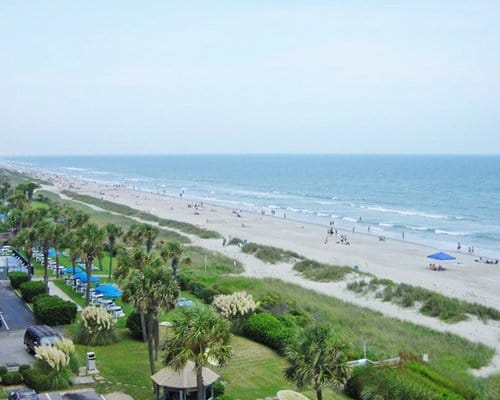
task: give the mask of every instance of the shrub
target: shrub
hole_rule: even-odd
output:
[[[23,372],[23,377],[25,385],[39,392],[50,390],[48,386],[47,378],[45,374],[43,374],[39,371],[33,368],[29,368]]]
[[[177,279],[180,289],[183,290],[189,290],[192,279],[191,277],[185,274],[179,274],[177,275]]]
[[[70,358],[64,351],[55,347],[47,346],[40,346],[35,348],[35,356],[36,360],[33,368],[35,379],[35,385],[38,384],[46,387],[42,390],[59,390],[68,388],[72,383],[72,374],[69,368]],[[25,376],[31,376],[30,370],[26,370]],[[39,377],[35,377],[38,373]]]
[[[445,321],[458,321],[462,320],[467,319],[467,317],[459,306],[459,303],[443,296],[436,295],[428,298],[424,303],[420,310],[422,314],[440,318]]]
[[[236,237],[232,238],[227,244],[228,245],[232,245],[239,246],[244,243],[243,242],[240,238]]]
[[[190,284],[190,291],[196,296],[200,298],[201,298],[202,291],[206,289],[207,288],[206,285],[200,282],[194,281],[193,280]]]
[[[223,382],[220,379],[213,383],[213,389],[214,395],[217,399],[218,398],[224,394],[225,390],[225,386]]]
[[[0,377],[4,375],[8,372],[8,369],[4,366],[0,366]]]
[[[25,282],[20,285],[20,289],[22,297],[26,303],[32,303],[37,296],[44,294],[46,294],[45,284],[41,281],[28,281],[30,282]]]
[[[22,373],[21,374],[26,370],[31,368],[31,365],[27,364],[23,364],[18,367],[18,372]]]
[[[251,339],[266,345],[275,349],[281,354],[283,354],[286,347],[289,342],[294,335],[294,331],[292,328],[288,327],[272,314],[264,313],[255,314],[248,318],[244,327],[244,334]]]
[[[17,371],[9,371],[3,375],[1,379],[2,381],[2,385],[5,386],[18,385],[22,383],[23,383],[23,378],[21,373]]]
[[[248,294],[244,291],[240,291],[229,295],[220,294],[215,297],[212,304],[222,317],[230,321],[232,321],[243,317],[255,311],[258,305],[253,299],[253,295]]]
[[[213,301],[215,296],[220,295],[220,293],[216,290],[212,288],[206,288],[202,290],[200,294],[201,299],[207,304],[211,304]]]
[[[293,269],[298,272],[302,273],[305,278],[316,281],[328,282],[329,281],[337,281],[341,280],[348,274],[353,272],[352,268],[345,266],[337,266],[320,263],[316,261],[306,259],[298,262],[294,265]]]
[[[93,306],[89,306],[82,310],[79,325],[79,330],[78,339],[79,343],[89,345],[105,345],[113,343],[117,341],[117,336],[115,330],[115,324],[116,322],[106,310]]]
[[[52,326],[70,324],[75,320],[77,312],[77,307],[73,302],[64,300],[56,296],[42,295],[37,297],[34,303],[34,315],[38,323]]]
[[[140,313],[134,311],[130,314],[128,316],[126,320],[126,326],[129,330],[133,338],[139,340],[143,340],[142,328],[141,325],[140,317]]]
[[[54,347],[60,350],[69,358],[68,367],[73,373],[77,373],[79,369],[79,363],[75,347],[73,343],[70,339],[62,339],[64,340],[57,341],[54,345]]]
[[[29,274],[22,272],[19,271],[9,272],[8,276],[11,286],[15,289],[19,289],[19,288],[21,284],[29,281],[30,279]]]

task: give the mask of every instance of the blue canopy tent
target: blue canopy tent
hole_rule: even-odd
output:
[[[48,256],[50,257],[54,257],[56,256],[56,252],[54,248],[50,248],[48,251]]]
[[[87,274],[83,272],[81,272],[74,275],[75,280],[76,279],[78,279],[83,283],[87,283]],[[97,283],[100,281],[99,277],[93,276],[91,276],[90,281],[90,283]]]
[[[443,252],[438,252],[427,256],[427,258],[433,259],[441,261],[445,261],[454,260],[457,258],[455,257]]]
[[[67,267],[62,271],[64,275],[65,274],[73,274],[73,268],[71,267]],[[75,274],[80,273],[84,273],[84,270],[82,268],[78,267],[76,267],[75,270]]]
[[[116,298],[121,297],[122,293],[117,287],[109,284],[104,284],[102,285],[98,285],[95,290],[96,293],[101,294],[106,298]]]

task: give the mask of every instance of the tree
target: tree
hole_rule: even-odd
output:
[[[177,270],[179,261],[184,249],[182,247],[178,242],[167,242],[165,246],[161,248],[161,253],[162,258],[166,261],[171,258],[171,264],[172,272],[175,279],[177,276]]]
[[[112,273],[112,264],[113,258],[116,254],[116,250],[115,246],[116,244],[116,240],[123,235],[123,230],[121,227],[117,226],[112,223],[108,223],[105,227],[107,234],[108,245],[110,256],[109,267],[109,271],[108,278],[111,279]]]
[[[84,255],[82,250],[79,232],[78,230],[72,229],[67,233],[66,242],[69,248],[69,257],[71,261],[73,270],[73,276],[76,272],[76,262],[81,259],[83,259],[85,255]]]
[[[229,324],[221,318],[210,308],[199,307],[191,309],[186,309],[175,318],[173,322],[172,334],[166,340],[165,345],[164,364],[178,370],[182,369],[186,364],[190,360],[194,361],[196,374],[197,388],[197,400],[203,400],[203,381],[202,370],[203,366],[209,362],[213,364],[223,365],[229,361],[231,354]]]
[[[284,375],[286,379],[293,382],[300,388],[311,385],[315,388],[317,400],[322,400],[322,386],[327,385],[338,386],[345,383],[350,375],[350,368],[346,365],[347,359],[346,351],[349,347],[335,336],[330,327],[323,325],[314,325],[304,330],[297,341],[291,343],[286,350],[286,357],[290,365],[284,371]]]
[[[123,295],[124,299],[131,302],[136,310],[145,315],[145,326],[151,374],[155,374],[155,349],[158,345],[158,342],[155,338],[155,334],[158,330],[158,320],[161,312],[172,310],[175,306],[179,293],[179,288],[177,283],[170,273],[164,266],[161,257],[155,252],[147,253],[141,248],[136,248],[129,251],[125,251],[121,253],[115,275],[118,277],[120,285],[123,291]]]
[[[18,247],[22,248],[26,256],[28,263],[28,273],[31,278],[32,272],[31,262],[33,255],[33,247],[35,243],[36,239],[36,233],[35,229],[31,227],[23,228],[15,238],[13,244]]]
[[[55,224],[49,219],[45,219],[36,224],[35,227],[37,241],[42,249],[43,256],[44,272],[44,281],[47,294],[49,292],[48,283],[48,256],[49,250],[52,245],[54,238],[54,228]]]
[[[148,253],[152,250],[155,240],[159,233],[159,229],[156,227],[149,224],[133,224],[129,229],[129,230],[125,236],[125,241],[134,247],[145,245],[146,249]]]
[[[62,208],[60,213],[61,215],[63,225],[65,226],[67,230],[74,229],[79,229],[90,219],[90,215],[87,213],[73,208],[68,206]]]
[[[40,187],[41,186],[34,182],[32,182],[30,181],[24,185],[25,192],[27,196],[29,202],[31,202],[33,197],[34,191]]]
[[[56,278],[59,279],[59,250],[65,247],[66,242],[67,238],[66,232],[64,226],[58,223],[54,223],[53,240],[52,244],[55,250],[56,270]]]
[[[103,251],[106,234],[105,230],[95,223],[87,222],[83,226],[79,232],[82,253],[85,257],[85,266],[87,278],[86,291],[86,304],[88,305],[90,301],[90,288],[92,272],[92,264],[94,259]]]

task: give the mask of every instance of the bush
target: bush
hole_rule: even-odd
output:
[[[220,294],[217,290],[210,288],[203,288],[205,289],[201,290],[200,296],[203,301],[207,304],[211,304],[213,301],[215,296],[219,295]]]
[[[34,304],[34,313],[36,321],[41,324],[45,324],[51,326],[70,324],[75,320],[77,312],[77,307],[73,302],[64,300],[56,296],[42,295],[38,296]]]
[[[23,372],[23,377],[25,385],[39,392],[50,390],[49,386],[48,388],[47,378],[45,375],[38,371],[33,368],[29,368]]]
[[[190,284],[192,280],[193,279],[189,276],[185,274],[179,274],[177,275],[177,279],[180,289],[183,290],[189,290],[190,288]]]
[[[348,274],[353,272],[352,268],[345,266],[337,266],[326,264],[320,263],[316,261],[306,259],[298,262],[294,265],[293,269],[298,272],[302,273],[305,278],[311,280],[325,282],[342,280]]]
[[[23,383],[23,378],[21,373],[17,371],[10,371],[8,372],[2,376],[2,385],[5,386],[18,385]]]
[[[131,334],[132,337],[137,340],[143,340],[143,337],[141,324],[140,317],[140,313],[134,311],[130,314],[129,315],[126,320],[126,326],[129,330]]]
[[[18,367],[18,372],[22,373],[21,374],[26,370],[31,368],[31,365],[27,364],[23,364]]]
[[[116,322],[107,311],[101,308],[93,306],[89,306],[81,311],[81,318],[79,323],[78,342],[82,344],[91,345],[105,345],[113,343],[117,341],[117,336],[115,330],[115,324]]]
[[[7,373],[8,371],[8,369],[4,366],[0,366],[0,377],[1,377]]]
[[[459,303],[443,296],[436,295],[428,298],[423,305],[420,310],[422,314],[430,316],[437,317],[442,320],[447,321],[454,321],[454,322],[467,319],[467,317],[459,306]]]
[[[15,289],[19,289],[19,288],[21,284],[29,281],[30,279],[29,274],[22,272],[19,271],[9,272],[8,276],[11,286]]]
[[[273,348],[277,350],[281,354],[283,354],[286,347],[294,335],[294,331],[293,328],[288,327],[274,315],[267,313],[261,313],[259,314],[254,314],[248,318],[244,327],[244,334],[249,338]]]
[[[22,297],[26,303],[32,303],[37,296],[44,294],[46,294],[46,290],[44,282],[40,281],[30,281],[21,284],[20,289]]]
[[[192,281],[189,286],[190,286],[190,291],[196,296],[200,298],[202,297],[202,291],[206,289],[207,288],[206,285],[200,282]]]
[[[225,386],[223,382],[220,379],[213,383],[213,389],[214,395],[217,399],[218,398],[224,394],[225,390]]]

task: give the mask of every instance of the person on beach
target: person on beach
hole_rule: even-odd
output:
[[[403,230],[402,234],[402,238],[404,241],[405,237],[405,234]]]
[[[369,225],[367,229],[368,233],[370,233],[370,231],[371,227]]]
[[[457,245],[457,249],[459,252],[461,248],[461,244],[459,241]]]

